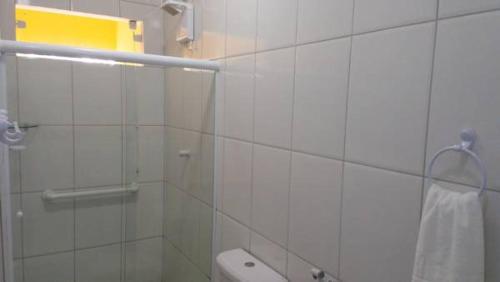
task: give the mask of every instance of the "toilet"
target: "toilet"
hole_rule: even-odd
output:
[[[234,249],[232,250],[226,251],[219,254],[216,259],[218,269],[221,275],[221,282],[284,282],[289,281],[272,269],[242,249]]]

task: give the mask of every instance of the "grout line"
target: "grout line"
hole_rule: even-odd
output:
[[[293,153],[290,149],[289,154],[288,183],[287,206],[286,230],[285,247],[286,254],[285,259],[285,267],[284,272],[286,278],[288,276],[289,268],[289,264],[288,251],[290,239],[290,221],[291,223],[290,214],[291,209],[290,207],[292,188],[292,165]],[[291,116],[290,137],[290,148],[294,148],[293,135],[294,137],[294,132],[295,110],[297,85],[297,76],[298,48],[294,47],[293,77],[292,94]],[[295,1],[296,5],[295,28],[295,44],[298,40],[298,33],[300,1]]]
[[[347,138],[348,124],[349,102],[351,82],[352,57],[353,51],[353,37],[350,37],[349,58],[347,78],[346,100],[345,103],[344,128],[343,153],[342,169],[341,176],[340,199],[339,229],[338,246],[338,250],[337,277],[340,278],[341,276],[341,267],[342,239],[343,221],[344,199],[345,176],[346,168],[346,164],[345,157],[346,159]],[[353,0],[352,14],[351,23],[351,33],[353,33],[354,29],[355,8],[356,0]]]
[[[341,35],[339,36],[330,37],[323,39],[297,43],[293,45],[289,45],[276,47],[263,50],[257,50],[253,52],[244,52],[236,54],[229,55],[225,57],[213,58],[212,60],[224,59],[228,59],[243,56],[262,53],[284,49],[292,47],[296,47],[320,43],[327,41],[342,39],[355,36],[359,36],[374,33],[401,28],[409,27],[422,24],[436,22],[436,18],[433,19],[423,20],[415,22],[393,26],[367,31]],[[497,8],[484,11],[480,11],[457,15],[442,17],[437,20],[438,22],[464,17],[482,14],[496,12],[500,11],[500,8]]]
[[[431,114],[432,98],[432,93],[434,78],[434,73],[436,62],[436,55],[438,35],[439,14],[440,2],[441,1],[437,0],[435,16],[435,22],[433,38],[433,43],[431,61],[430,78],[429,82],[428,97],[427,105],[426,122],[426,129],[425,133],[423,158],[422,171],[423,177],[421,187],[419,219],[420,219],[423,208],[424,202],[425,192],[428,180],[426,177],[427,160],[427,156],[429,149],[429,131]]]

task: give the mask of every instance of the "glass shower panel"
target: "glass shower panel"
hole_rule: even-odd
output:
[[[16,282],[65,281],[101,281],[106,282],[137,281],[168,282],[183,281],[209,281],[211,273],[212,223],[213,206],[215,77],[213,73],[174,68],[169,69],[153,66],[88,64],[74,62],[10,57],[8,64],[8,100],[10,116],[29,128],[26,140],[21,146],[11,147],[10,154],[13,264]]]

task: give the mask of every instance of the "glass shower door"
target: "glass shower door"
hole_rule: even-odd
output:
[[[12,237],[12,251],[15,281],[34,282],[102,281],[108,282],[133,281],[142,282],[209,281],[211,273],[212,218],[213,210],[213,155],[214,145],[213,122],[213,74],[179,69],[166,69],[154,66],[89,64],[62,61],[10,57],[8,64],[8,104],[10,115],[28,129],[25,143],[10,148],[10,194]]]

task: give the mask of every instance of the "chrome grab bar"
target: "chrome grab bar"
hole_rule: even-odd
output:
[[[42,199],[47,201],[62,199],[75,199],[84,197],[101,196],[119,194],[130,194],[138,192],[138,186],[136,183],[132,183],[129,187],[110,188],[100,189],[94,189],[92,190],[88,189],[84,189],[77,191],[63,191],[45,190],[42,194]]]

